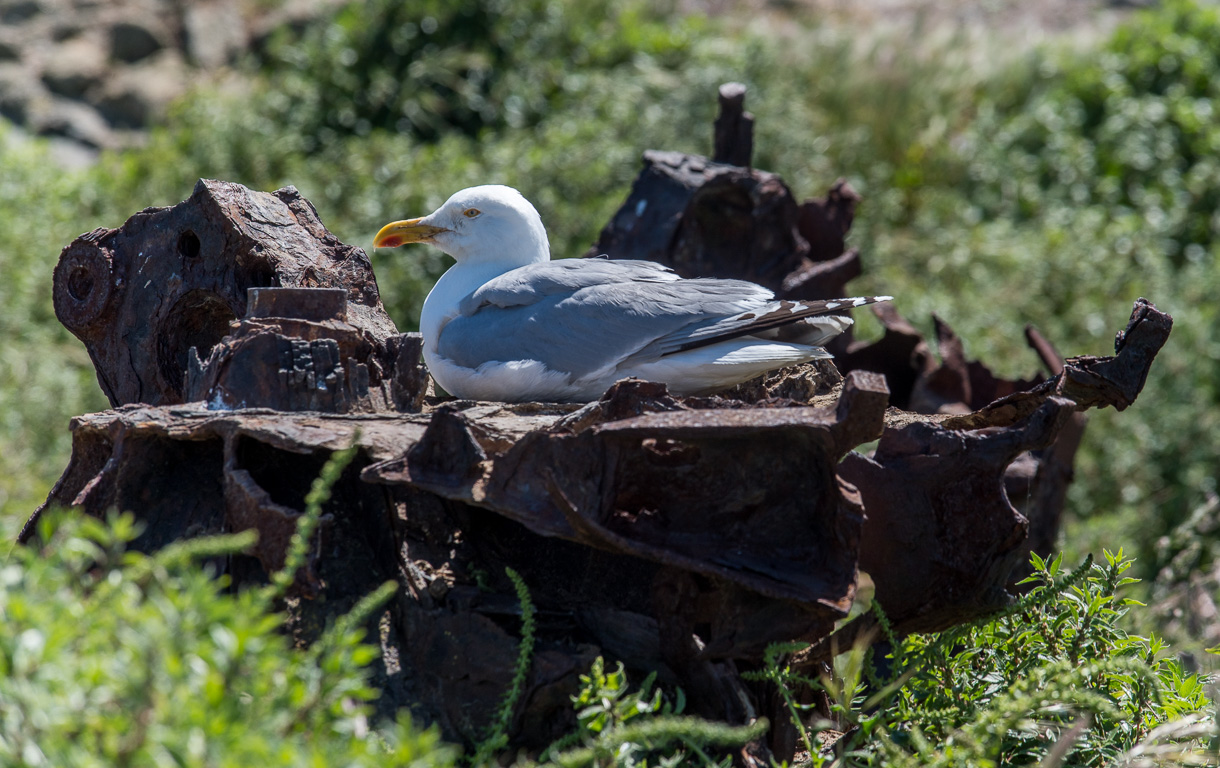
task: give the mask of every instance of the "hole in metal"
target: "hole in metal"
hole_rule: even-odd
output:
[[[78,301],[82,301],[86,300],[93,290],[94,284],[94,277],[90,269],[82,265],[77,265],[71,272],[68,278],[67,285],[68,291],[71,296]]]
[[[208,291],[196,290],[185,295],[178,300],[163,323],[158,334],[158,364],[163,378],[178,396],[182,395],[187,364],[187,356],[191,347],[196,347],[200,358],[206,360],[210,351],[229,331],[229,323],[237,317],[226,301],[217,295]]]
[[[195,259],[200,255],[201,245],[199,238],[193,231],[187,230],[182,232],[178,240],[177,247],[178,252],[184,259]]]

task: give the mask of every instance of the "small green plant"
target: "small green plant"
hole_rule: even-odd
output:
[[[371,723],[371,701],[378,693],[369,685],[367,665],[379,651],[362,642],[364,620],[393,593],[392,583],[375,591],[327,630],[308,651],[294,650],[273,610],[273,593],[259,588],[230,592],[228,579],[200,566],[201,559],[246,552],[254,543],[254,532],[180,542],[150,556],[127,549],[141,529],[131,514],[113,515],[107,521],[59,512],[40,521],[41,547],[16,547],[0,569],[0,762],[7,766],[244,765],[452,766],[458,751],[442,743],[436,731],[417,728],[405,713],[392,723]],[[346,457],[339,456],[323,473],[328,490]]]
[[[1192,759],[1215,759],[1215,711],[1205,692],[1205,680],[1185,673],[1158,638],[1131,637],[1119,625],[1126,611],[1141,604],[1119,593],[1136,581],[1125,575],[1133,563],[1120,552],[1105,552],[1105,565],[1087,561],[1069,574],[1061,571],[1061,557],[1048,562],[1034,555],[1030,591],[1000,616],[936,634],[912,636],[894,646],[888,679],[871,681],[869,652],[861,645],[836,658],[835,671],[815,680],[786,668],[785,659],[796,647],[775,646],[767,652],[765,669],[758,675],[779,685],[814,766],[980,766],[1017,766],[1043,763],[1064,766],[1107,765],[1155,745]],[[812,717],[793,704],[794,685],[825,690],[830,700],[831,720]],[[814,734],[832,736],[816,744]]]
[[[597,657],[587,675],[581,675],[581,690],[573,699],[578,721],[577,729],[545,750],[540,757],[544,765],[557,765],[572,768],[591,765],[632,767],[652,765],[669,766],[692,764],[704,766],[728,766],[729,758],[714,759],[709,753],[719,748],[738,746],[762,735],[769,727],[764,718],[750,726],[734,728],[693,717],[682,716],[686,699],[680,688],[675,691],[672,701],[655,683],[656,673],[649,674],[637,688],[631,688],[621,662],[614,671],[607,672],[603,658]]]
[[[522,635],[514,676],[486,739],[476,747],[471,759],[472,765],[484,765],[496,752],[506,747],[513,713],[524,689],[533,654],[535,639],[534,607],[527,586],[521,576],[513,568],[506,568],[506,574],[512,583],[521,607],[522,617]]]

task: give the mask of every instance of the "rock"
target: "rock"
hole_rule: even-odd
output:
[[[18,124],[25,124],[35,103],[43,93],[37,81],[28,69],[18,64],[8,63],[0,63],[0,115]]]
[[[105,120],[96,110],[81,102],[60,98],[53,98],[42,112],[31,120],[32,126],[39,134],[47,136],[56,136],[74,140],[88,147],[99,149],[111,147],[116,144],[115,138]]]
[[[94,38],[86,37],[78,37],[70,40],[55,48],[51,54],[42,74],[42,83],[53,93],[73,99],[80,99],[91,89],[99,84],[106,73],[106,54],[101,42]]]
[[[12,30],[4,28],[0,28],[0,62],[19,61],[22,57],[22,51],[20,42],[18,37]]]
[[[113,25],[110,30],[111,55],[114,59],[129,63],[141,61],[164,48],[166,35],[164,31],[155,21],[147,19],[126,19]]]
[[[90,28],[79,16],[71,16],[67,18],[56,18],[54,24],[51,28],[50,33],[50,37],[57,42],[63,42],[79,36]]]
[[[24,22],[39,14],[43,9],[41,3],[37,0],[10,0],[0,4],[0,23],[9,24],[16,24]]]
[[[167,51],[140,65],[120,69],[105,83],[103,93],[97,104],[99,111],[115,127],[136,129],[144,127],[152,120],[161,116],[170,102],[186,91],[187,76],[179,54],[175,51]]]
[[[244,20],[235,2],[221,0],[217,2],[191,4],[185,11],[183,19],[185,43],[187,55],[192,64],[209,69],[221,67],[234,61],[245,48],[248,42],[248,34]]]
[[[285,20],[299,25],[326,15],[347,0],[303,0],[291,3],[270,3],[255,0],[0,0],[0,116],[31,134],[62,139],[50,151],[65,167],[74,167],[101,149],[141,143],[143,132],[164,115],[168,103],[182,95],[192,80],[232,64],[255,41]],[[64,106],[63,100],[79,102],[76,106]]]

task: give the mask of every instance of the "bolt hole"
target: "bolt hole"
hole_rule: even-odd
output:
[[[93,290],[94,284],[94,278],[90,270],[84,266],[77,266],[70,273],[67,284],[68,291],[71,296],[78,301],[85,301]]]
[[[201,246],[198,236],[190,230],[186,230],[180,236],[178,240],[177,247],[178,253],[184,258],[190,260],[197,258],[200,254]]]

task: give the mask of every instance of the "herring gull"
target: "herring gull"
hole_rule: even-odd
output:
[[[821,346],[853,323],[849,317],[829,313],[891,299],[884,296],[812,301],[776,299],[770,290],[750,282],[726,279],[684,279],[660,264],[638,260],[570,259],[551,261],[547,234],[538,212],[518,191],[508,186],[486,185],[460,190],[428,216],[386,224],[374,238],[375,249],[419,242],[432,244],[456,259],[427,296],[420,319],[424,358],[431,375],[447,392],[460,398],[503,402],[548,401],[586,402],[598,399],[615,381],[630,377],[662,382],[677,396],[718,391],[780,367],[831,356]]]

